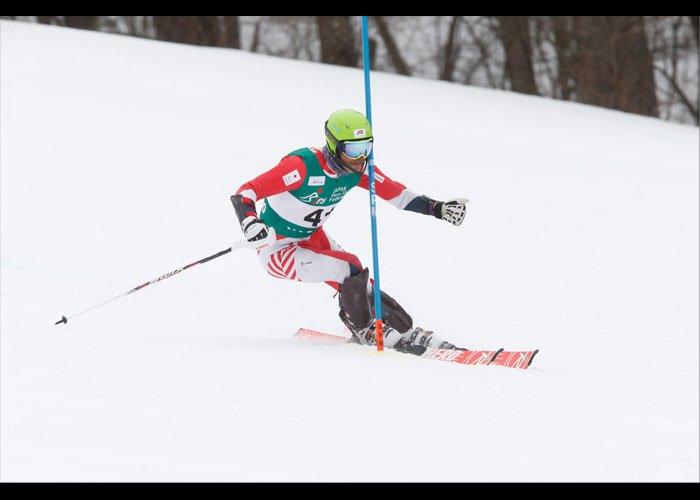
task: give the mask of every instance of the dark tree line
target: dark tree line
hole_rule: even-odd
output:
[[[643,16],[553,16],[551,20],[555,39],[555,45],[560,66],[565,68],[564,75],[560,75],[559,84],[568,95],[576,95],[580,102],[652,116],[658,116],[658,106],[655,91],[653,63],[651,52],[647,44]]]
[[[673,105],[694,123],[698,125],[698,16],[483,16],[475,18],[454,15],[444,21],[444,43],[436,49],[437,74],[440,79],[513,90],[518,92],[580,102],[650,116],[668,118],[669,112],[661,113],[660,106],[666,110]],[[387,59],[399,74],[412,74],[411,68],[389,48]],[[377,30],[388,48],[391,36],[384,19],[376,18]]]
[[[685,115],[685,120],[698,124],[698,16],[371,16],[370,21],[370,52],[373,69],[496,88],[578,102],[667,119],[674,118],[671,106]],[[20,19],[79,28],[121,33],[171,42],[238,49],[354,67],[361,66],[362,56],[358,16],[37,16]]]

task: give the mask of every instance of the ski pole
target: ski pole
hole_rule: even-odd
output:
[[[58,321],[55,324],[67,323],[68,319],[70,319],[107,304],[113,301],[142,289],[149,285],[156,283],[179,273],[196,265],[205,263],[229,253],[234,250],[245,247],[249,247],[252,245],[244,239],[237,242],[231,247],[187,265],[172,271],[152,280],[142,284],[126,292],[116,296],[106,301],[91,307],[85,310],[67,317],[65,315]]]

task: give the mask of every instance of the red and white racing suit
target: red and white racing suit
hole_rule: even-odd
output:
[[[338,175],[328,164],[322,151],[315,148],[304,148],[284,157],[277,166],[242,185],[237,191],[248,208],[247,215],[259,216],[277,230],[277,242],[257,252],[261,262],[268,274],[276,278],[308,282],[325,282],[337,290],[345,278],[362,270],[364,266],[355,254],[346,251],[323,230],[323,224],[335,206],[349,190],[356,185],[369,190],[369,176],[365,172],[361,177],[353,174],[356,180],[347,184],[350,177]],[[391,179],[375,166],[375,187],[377,195],[398,208],[429,214],[433,213],[434,200],[417,194],[402,184]],[[329,188],[344,183],[349,187],[331,193]]]

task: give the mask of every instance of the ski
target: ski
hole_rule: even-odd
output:
[[[527,369],[531,364],[535,356],[539,352],[539,348],[533,351],[502,351],[492,362],[493,365],[514,368]]]
[[[502,348],[495,350],[477,350],[428,348],[420,357],[427,359],[470,365],[487,365],[500,366],[509,368],[526,369],[531,365],[534,357],[540,350],[524,351],[506,351]],[[319,344],[334,345],[349,342],[349,337],[345,337],[326,333],[304,328],[300,328],[294,335],[294,339]]]
[[[428,359],[451,362],[468,365],[489,365],[503,352],[503,348],[496,350],[485,350],[473,351],[461,349],[448,349],[428,348],[420,357]]]
[[[295,339],[314,343],[329,344],[331,345],[336,344],[340,344],[348,342],[349,338],[316,331],[304,328],[300,328],[294,335]]]

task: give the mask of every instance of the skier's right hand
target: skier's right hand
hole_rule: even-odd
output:
[[[260,248],[273,242],[276,238],[276,234],[273,228],[270,227],[257,217],[251,216],[247,216],[241,223],[241,227],[243,231],[245,239],[253,246],[256,248]]]

